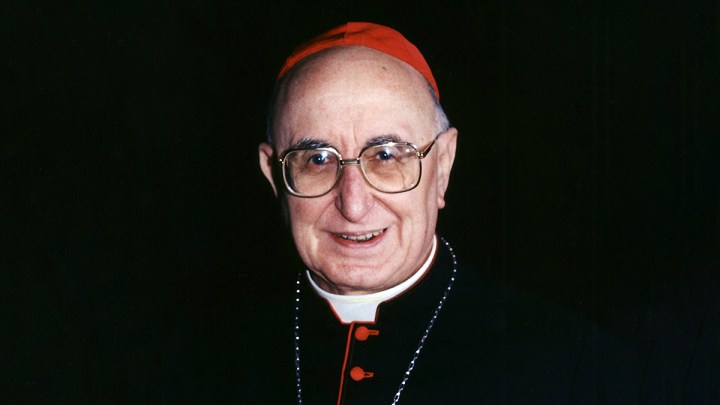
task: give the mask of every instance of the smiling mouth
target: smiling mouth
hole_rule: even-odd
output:
[[[339,233],[337,236],[345,240],[354,241],[352,242],[362,243],[367,242],[372,240],[383,233],[384,233],[387,228],[381,230],[367,233],[363,234],[352,235]]]

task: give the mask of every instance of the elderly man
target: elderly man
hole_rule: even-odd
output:
[[[297,48],[280,71],[270,112],[268,140],[259,146],[260,168],[280,199],[303,267],[297,269],[296,285],[277,286],[278,290],[293,289],[294,299],[273,304],[292,308],[292,316],[264,319],[281,327],[254,347],[264,361],[245,377],[248,398],[256,396],[268,401],[328,404],[427,403],[524,403],[630,403],[637,400],[638,376],[634,373],[632,353],[573,315],[481,277],[476,270],[462,264],[449,242],[436,234],[438,211],[444,207],[459,132],[450,126],[439,102],[439,87],[420,51],[396,30],[375,24],[351,22],[333,29]]]

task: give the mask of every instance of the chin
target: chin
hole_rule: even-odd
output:
[[[382,274],[375,268],[360,267],[362,268],[353,267],[355,268],[338,269],[333,272],[334,277],[328,278],[332,285],[346,292],[353,291],[358,291],[371,292],[380,291],[392,287],[388,283],[393,274]]]

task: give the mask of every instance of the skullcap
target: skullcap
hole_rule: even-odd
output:
[[[349,22],[330,30],[298,46],[286,60],[277,77],[278,81],[299,62],[305,58],[326,49],[339,46],[361,46],[371,48],[396,58],[408,64],[424,76],[434,90],[439,100],[439,91],[429,66],[419,50],[399,32],[386,26],[365,22]]]

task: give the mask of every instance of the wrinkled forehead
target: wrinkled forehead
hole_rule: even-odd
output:
[[[278,144],[296,135],[295,131],[304,130],[298,127],[312,127],[314,123],[330,129],[334,124],[343,125],[342,121],[353,121],[351,125],[361,125],[371,117],[389,126],[388,131],[394,125],[410,125],[403,121],[418,121],[417,125],[433,125],[434,102],[431,89],[423,76],[408,64],[393,57],[369,48],[353,46],[329,49],[307,58],[300,63],[284,78],[277,96],[275,111],[274,133]]]

